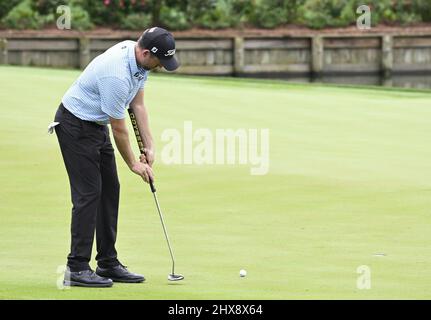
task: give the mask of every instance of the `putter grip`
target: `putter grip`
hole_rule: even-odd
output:
[[[128,110],[131,121],[135,134],[140,152],[141,154],[145,154],[144,150],[144,146],[143,141],[140,134],[136,119],[136,117],[131,107],[129,107]],[[156,189],[154,185],[154,183],[150,178],[150,181],[149,182],[152,193],[156,193]]]
[[[150,180],[150,186],[152,193],[155,193],[156,191],[156,189],[152,180]]]

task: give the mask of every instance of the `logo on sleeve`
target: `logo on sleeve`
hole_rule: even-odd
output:
[[[143,76],[140,72],[136,72],[134,75],[135,78],[138,78],[138,81],[140,81],[144,79],[144,74]]]

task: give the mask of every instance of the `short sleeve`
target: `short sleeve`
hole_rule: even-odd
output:
[[[145,86],[146,81],[148,76],[148,71],[146,74],[145,72],[145,77],[141,80],[139,86],[140,90],[143,90]]]
[[[121,119],[125,118],[126,104],[129,92],[129,86],[127,82],[116,77],[105,77],[98,80],[98,86],[100,95],[101,103],[101,107],[102,111],[111,117],[117,119]]]

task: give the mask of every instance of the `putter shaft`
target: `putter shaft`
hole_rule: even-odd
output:
[[[156,205],[159,215],[160,219],[163,229],[168,246],[172,261],[172,275],[176,274],[175,273],[174,271],[175,265],[175,261],[171,245],[169,239],[168,235],[164,221],[163,217],[158,201],[156,194],[156,192],[153,192],[153,194]]]
[[[156,194],[156,189],[152,180],[150,178],[149,184],[155,200],[156,205],[159,215],[163,229],[164,233],[168,246],[170,254],[172,261],[172,275],[175,275],[174,269],[175,267],[175,262],[173,253],[164,221],[163,217],[158,200]],[[144,148],[144,144],[140,134],[139,129],[137,122],[136,117],[131,107],[128,110],[129,114],[132,124],[137,141],[139,148],[141,154],[145,154]]]

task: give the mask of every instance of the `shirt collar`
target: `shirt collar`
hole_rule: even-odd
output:
[[[147,71],[143,68],[137,65],[135,51],[135,46],[131,46],[128,51],[129,63],[130,69],[132,74],[134,78],[138,80],[142,80],[144,78]]]

